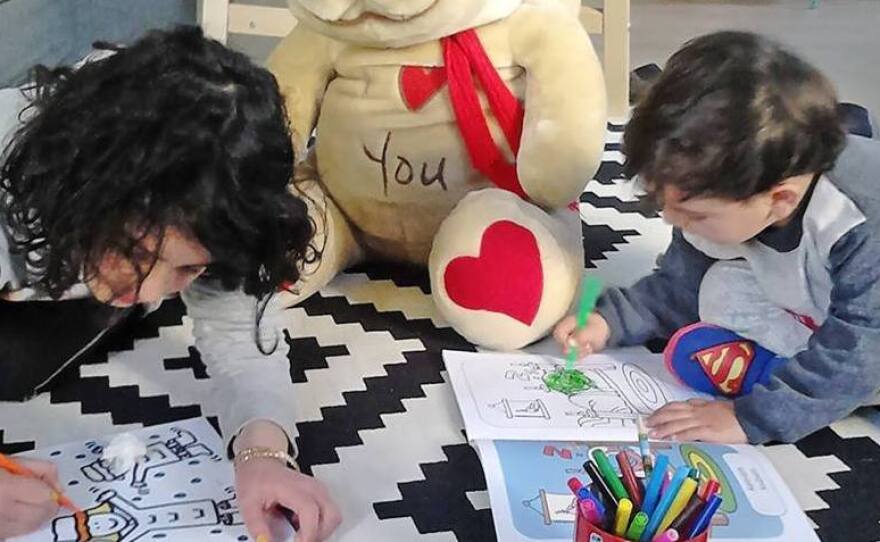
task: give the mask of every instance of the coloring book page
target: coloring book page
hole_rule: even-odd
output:
[[[590,356],[576,365],[593,382],[587,389],[570,395],[548,389],[544,382],[544,376],[565,365],[565,360],[543,355],[443,351],[444,362],[471,440],[572,440],[637,441],[636,420],[639,415],[648,415],[668,402],[710,397],[679,385],[664,367],[662,356],[638,352],[612,351]]]
[[[102,453],[111,438],[94,439],[22,454],[22,456],[52,461],[58,466],[61,490],[85,512],[85,519],[78,521],[70,510],[60,509],[57,517],[41,531],[13,539],[9,542],[143,542],[156,540],[190,542],[202,541],[243,542],[250,540],[237,507],[232,464],[224,459],[222,439],[205,419],[193,419],[131,432],[146,445],[147,457],[126,473],[116,470],[114,465],[102,459]]]
[[[507,542],[571,542],[574,527],[576,500],[567,485],[568,478],[577,477],[585,484],[589,481],[581,466],[592,448],[599,448],[610,454],[625,450],[638,476],[643,477],[638,447],[624,443],[595,443],[547,441],[501,441],[475,441],[484,470],[498,539]],[[673,469],[685,465],[699,469],[701,476],[718,479],[723,504],[712,520],[711,540],[719,542],[818,542],[818,538],[797,502],[767,458],[755,447],[745,446],[658,442],[652,445],[652,454],[666,454]]]

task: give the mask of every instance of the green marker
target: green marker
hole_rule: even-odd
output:
[[[591,454],[599,469],[603,477],[607,482],[612,492],[618,500],[630,497],[620,480],[613,469],[605,453],[599,448],[592,450]]]
[[[583,329],[586,325],[589,316],[594,310],[602,289],[602,285],[599,279],[591,277],[585,277],[582,287],[582,290],[576,322],[577,330]],[[577,349],[570,346],[567,358],[566,371],[571,371],[577,358]]]
[[[544,381],[549,389],[571,395],[594,386],[592,380],[579,370],[574,369],[574,363],[577,358],[577,349],[569,347],[565,369],[558,370],[545,376]],[[601,291],[602,286],[601,281],[595,278],[585,277],[583,284],[578,313],[576,319],[577,329],[581,329],[585,326],[589,316],[593,311]]]
[[[639,541],[649,521],[649,516],[643,512],[639,512],[633,519],[628,529],[625,534],[625,539],[633,541]]]

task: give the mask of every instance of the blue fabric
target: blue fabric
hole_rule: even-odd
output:
[[[129,43],[151,28],[164,28],[178,24],[196,24],[195,0],[0,0],[0,88],[19,84],[25,80],[31,67],[39,63],[48,65],[71,64],[86,54],[95,40]]]
[[[690,327],[670,342],[665,353],[668,368],[685,384],[694,389],[708,394],[730,398],[740,397],[750,393],[755,384],[768,384],[772,371],[786,360],[729,330],[706,324],[701,324]]]

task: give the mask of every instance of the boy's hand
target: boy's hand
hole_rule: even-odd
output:
[[[38,478],[10,474],[0,469],[0,540],[26,534],[37,530],[57,513],[58,508],[53,488],[58,486],[57,471],[54,464],[45,461],[30,459],[16,459],[19,463],[37,474]]]
[[[646,420],[650,437],[663,440],[688,441],[699,441],[720,443],[741,444],[747,443],[747,437],[736,417],[733,402],[724,400],[708,401],[700,399],[692,399],[685,402],[672,402],[659,409]]]
[[[597,313],[592,313],[583,329],[577,330],[576,319],[574,315],[568,316],[558,323],[554,331],[554,337],[561,345],[566,356],[571,348],[577,348],[579,359],[591,354],[604,350],[610,336],[610,329],[604,318]]]

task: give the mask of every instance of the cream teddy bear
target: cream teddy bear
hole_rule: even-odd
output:
[[[583,269],[579,222],[573,205],[601,160],[606,124],[606,94],[600,63],[577,17],[578,5],[568,0],[288,0],[298,23],[268,60],[286,98],[294,145],[300,161],[296,186],[310,197],[323,256],[297,287],[296,301],[316,292],[342,270],[365,259],[392,260],[428,266],[434,299],[441,316],[466,338],[482,347],[516,349],[543,337],[571,306]],[[305,152],[314,129],[315,147]]]

